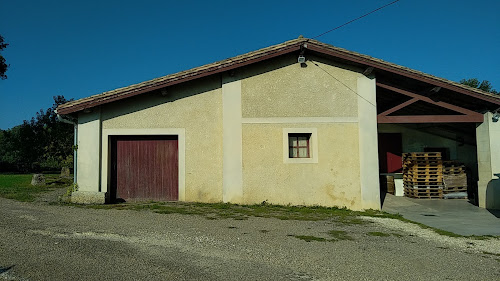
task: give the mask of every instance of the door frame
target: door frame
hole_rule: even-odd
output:
[[[110,197],[112,174],[112,167],[111,146],[112,144],[111,137],[124,135],[139,136],[156,135],[160,136],[164,135],[177,136],[178,142],[178,201],[185,201],[185,128],[162,128],[160,129],[102,129],[102,140],[101,162],[101,184],[102,192],[106,192],[109,201]]]

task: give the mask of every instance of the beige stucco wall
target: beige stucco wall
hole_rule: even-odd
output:
[[[307,67],[303,67],[297,63],[297,55],[286,55],[270,62],[258,63],[242,70],[242,118],[278,117],[357,117],[357,96],[349,88],[356,92],[358,73],[342,68],[338,65],[313,56],[307,56]],[[342,85],[338,80],[342,81],[346,86]],[[313,61],[320,66],[314,65]]]
[[[235,71],[169,87],[166,96],[157,91],[105,105],[101,107],[102,140],[104,146],[108,135],[138,132],[142,134],[181,130],[185,148],[183,172],[184,177],[184,197],[180,200],[206,202],[259,203],[263,201],[279,204],[342,206],[358,210],[367,207],[378,208],[376,204],[363,205],[363,201],[378,201],[378,197],[365,200],[361,185],[360,136],[365,130],[360,128],[358,115],[360,99],[357,93],[360,79],[365,79],[358,71],[308,55],[307,67],[302,67],[296,61],[296,55],[287,55],[267,62],[251,65]],[[309,163],[286,162],[285,131],[302,128],[314,131],[315,159]],[[102,171],[102,184],[106,185],[107,172]],[[107,159],[102,157],[102,168],[107,170]],[[373,185],[373,189],[378,195],[378,185]],[[102,152],[109,153],[105,147]]]
[[[353,209],[362,209],[360,174],[358,113],[357,80],[362,74],[313,56],[307,56],[307,68],[298,64],[296,54],[275,59],[272,63],[256,64],[239,71],[241,78],[242,137],[243,189],[243,203],[252,204],[265,201],[276,204],[343,206]],[[317,130],[318,159],[309,163],[287,163],[284,159],[284,131],[289,128],[299,128]]]
[[[308,123],[304,124],[243,124],[243,187],[244,203],[251,204],[266,201],[270,203],[281,204],[344,206],[354,209],[361,209],[359,166],[358,127],[356,123],[328,124]],[[283,163],[283,128],[297,128],[317,128],[318,146],[318,163]]]
[[[185,201],[218,202],[222,201],[222,98],[220,77],[216,76],[167,88],[168,96],[163,96],[158,92],[148,94],[114,103],[104,107],[102,111],[102,126],[104,130],[110,129],[185,128]]]

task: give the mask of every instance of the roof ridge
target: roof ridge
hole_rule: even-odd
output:
[[[241,66],[255,62],[260,58],[264,58],[276,56],[294,50],[295,46],[298,49],[306,44],[312,44],[324,49],[329,50],[362,60],[366,63],[372,63],[395,70],[402,71],[423,77],[430,80],[443,83],[469,91],[479,95],[500,100],[500,96],[461,84],[457,82],[442,78],[403,66],[370,56],[338,47],[310,38],[297,38],[239,55],[189,69],[148,80],[127,86],[108,91],[66,103],[57,107],[65,114],[75,112],[90,107],[135,95],[146,91],[150,91],[164,87],[174,83],[178,83],[192,79],[198,78]]]

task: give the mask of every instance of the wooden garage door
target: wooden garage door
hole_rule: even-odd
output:
[[[177,136],[116,136],[111,138],[112,150],[112,182],[111,199],[115,199],[118,201],[127,200],[139,201],[146,200],[165,201],[178,200],[178,140]]]

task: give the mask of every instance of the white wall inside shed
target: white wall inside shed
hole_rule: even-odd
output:
[[[449,156],[450,160],[455,160],[464,163],[469,168],[474,178],[477,178],[477,157],[476,146],[469,144],[464,144],[463,142],[456,140],[459,138],[459,134],[454,135],[454,137],[448,133],[449,138],[447,138],[415,129],[403,124],[378,124],[378,133],[401,133],[402,137],[402,146],[403,152],[424,152],[425,147],[444,147],[449,149]]]

